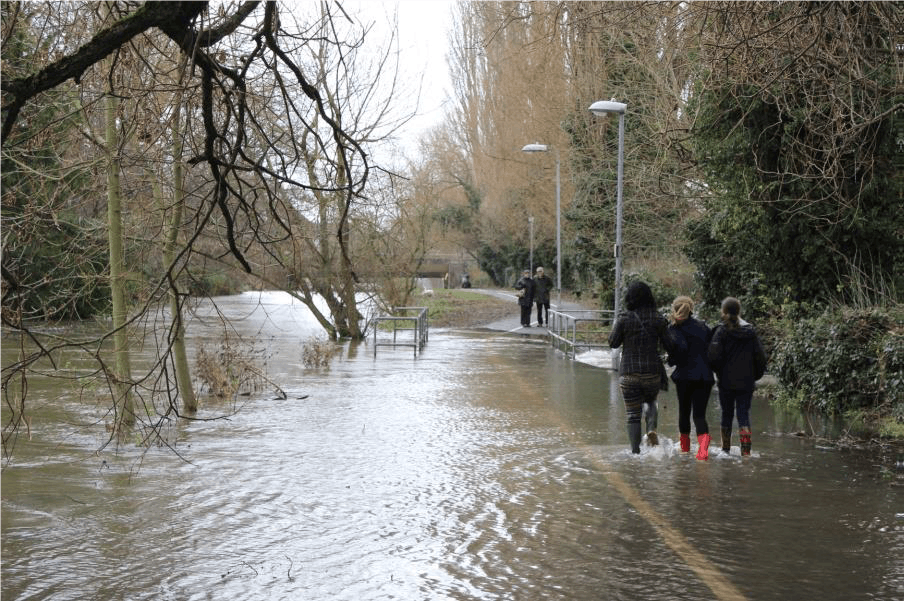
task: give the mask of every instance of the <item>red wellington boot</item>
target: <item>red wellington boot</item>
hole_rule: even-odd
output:
[[[707,434],[698,435],[698,439],[699,447],[696,459],[701,460],[708,460],[709,455],[708,451],[710,442],[712,437],[707,433]]]
[[[690,449],[690,439],[689,434],[681,433],[679,437],[680,443],[680,449],[682,453],[689,453]]]
[[[741,451],[741,456],[749,456],[751,453],[752,442],[751,439],[751,431],[747,428],[741,428],[739,432]]]

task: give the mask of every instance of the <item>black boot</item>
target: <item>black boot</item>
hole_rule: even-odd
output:
[[[731,437],[732,429],[723,427],[721,429],[721,441],[722,451],[727,454],[730,453],[731,443]]]
[[[628,423],[627,426],[628,435],[631,446],[632,453],[636,454],[640,454],[641,428],[641,423]]]
[[[650,446],[654,446],[658,444],[658,437],[656,432],[658,421],[658,409],[657,404],[654,400],[652,403],[644,403],[647,435],[647,441]]]

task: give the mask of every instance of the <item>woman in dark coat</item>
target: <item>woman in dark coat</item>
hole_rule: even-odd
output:
[[[530,321],[535,291],[535,283],[531,276],[530,270],[524,270],[521,278],[516,283],[514,287],[517,291],[522,291],[518,298],[518,302],[520,306],[521,316],[521,325],[524,327],[530,327]]]
[[[641,427],[641,417],[645,413],[648,444],[653,445],[659,443],[656,431],[658,413],[656,401],[665,373],[659,350],[660,342],[667,351],[673,348],[667,331],[668,323],[656,310],[654,298],[648,284],[638,281],[629,285],[625,298],[627,311],[619,315],[608,340],[612,349],[624,346],[619,369],[620,383],[626,409],[628,434],[632,453],[640,453]]]
[[[752,443],[751,439],[750,410],[755,381],[764,376],[767,359],[760,340],[753,326],[740,318],[741,306],[737,298],[727,297],[721,304],[722,324],[716,327],[708,351],[710,364],[718,376],[718,385],[721,410],[722,451],[730,452],[732,426],[736,413],[739,429],[739,436],[742,456],[750,455]]]
[[[678,296],[672,303],[672,323],[669,327],[669,333],[675,348],[669,354],[669,364],[676,366],[670,378],[675,382],[679,405],[679,414],[678,418],[680,449],[684,453],[690,452],[690,431],[692,414],[698,441],[697,459],[706,460],[711,439],[706,418],[706,412],[710,395],[715,382],[713,372],[709,365],[707,354],[712,332],[704,322],[693,317],[693,301],[688,296]]]

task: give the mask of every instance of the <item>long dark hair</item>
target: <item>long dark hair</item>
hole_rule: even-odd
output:
[[[657,307],[650,287],[644,281],[635,281],[629,285],[625,295],[625,301],[627,310],[632,311],[646,307],[654,309]]]
[[[739,318],[741,311],[741,305],[739,299],[732,297],[726,297],[721,303],[722,318],[728,328],[735,328],[739,326]]]

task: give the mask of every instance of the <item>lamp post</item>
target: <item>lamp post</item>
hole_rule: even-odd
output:
[[[619,118],[618,158],[617,169],[617,196],[616,219],[616,238],[614,251],[615,255],[615,300],[614,307],[616,319],[619,314],[621,306],[622,238],[623,200],[622,192],[623,186],[624,140],[626,104],[618,102],[613,99],[609,101],[596,101],[588,109],[597,116],[606,116],[611,113],[617,113]]]
[[[534,217],[529,215],[528,221],[529,221],[530,250],[529,267],[532,276],[533,274],[533,254],[534,242],[533,231]]]
[[[562,269],[561,258],[561,220],[560,177],[560,161],[558,149],[555,149],[556,163],[556,271],[557,281],[556,285],[557,293],[557,300],[556,309],[561,311],[561,273]],[[544,144],[534,143],[525,145],[522,149],[523,152],[548,152],[549,146]]]

